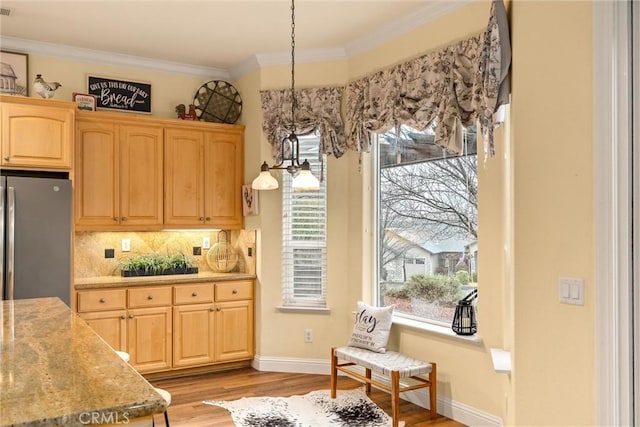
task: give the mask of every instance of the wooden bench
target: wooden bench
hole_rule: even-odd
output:
[[[365,382],[367,395],[371,392],[371,384],[375,386],[389,392],[391,396],[393,427],[399,427],[399,393],[422,388],[429,388],[430,416],[434,418],[437,414],[436,364],[414,359],[397,352],[390,351],[379,353],[364,349],[346,346],[348,347],[331,348],[331,398],[336,398],[337,376],[338,371]],[[372,372],[382,375],[390,378],[390,386],[372,378]],[[400,378],[410,378],[418,382],[411,385],[400,387]],[[365,368],[365,376],[348,367],[358,365]],[[427,374],[427,378],[419,376]],[[346,361],[340,364],[340,360]]]

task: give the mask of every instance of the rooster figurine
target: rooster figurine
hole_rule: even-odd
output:
[[[37,74],[34,83],[34,90],[42,97],[46,99],[53,97],[55,92],[58,88],[62,86],[59,82],[52,82],[50,83],[43,80],[41,74]]]

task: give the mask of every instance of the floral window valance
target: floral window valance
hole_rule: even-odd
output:
[[[488,28],[481,34],[366,77],[349,83],[346,89],[347,108],[346,121],[346,135],[349,148],[362,152],[370,152],[372,133],[383,132],[403,124],[425,131],[430,125],[435,125],[435,143],[456,154],[461,154],[463,149],[462,126],[470,126],[478,119],[489,150],[493,156],[493,115],[499,106],[507,102],[509,91],[510,46],[506,13],[502,0],[493,0]]]
[[[333,87],[331,88],[312,88],[296,89],[295,133],[299,135],[303,135],[318,130],[320,134],[320,154],[333,155],[337,158],[341,157],[347,149],[343,123],[340,113],[343,87]],[[294,130],[291,124],[291,89],[273,90],[260,91],[261,95],[263,119],[262,126],[268,141],[272,146],[273,159],[277,163],[282,160],[282,141]],[[285,146],[285,155],[289,155],[289,146]]]

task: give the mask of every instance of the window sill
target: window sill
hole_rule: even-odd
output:
[[[469,336],[456,335],[450,328],[433,324],[400,317],[394,316],[393,320],[393,324],[418,330],[439,336],[444,338],[476,345],[480,345],[483,343],[482,338],[477,335]]]
[[[331,309],[327,307],[315,307],[293,306],[277,306],[276,309],[277,311],[285,313],[295,313],[318,314],[331,314]]]

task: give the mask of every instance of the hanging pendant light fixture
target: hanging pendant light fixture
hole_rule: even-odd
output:
[[[294,0],[292,0],[291,5],[291,121],[292,131],[287,137],[283,139],[281,146],[282,149],[281,162],[271,167],[264,161],[261,167],[261,173],[252,181],[252,188],[258,190],[272,190],[278,188],[278,181],[271,175],[270,170],[275,169],[285,169],[294,177],[292,184],[293,190],[302,191],[318,190],[320,186],[319,180],[311,173],[310,165],[306,158],[302,164],[299,158],[299,140],[296,134],[295,117],[295,111],[297,104],[295,93],[295,7]],[[284,167],[284,162],[290,163]],[[284,150],[286,146],[289,150]],[[288,151],[288,156],[284,155]]]

